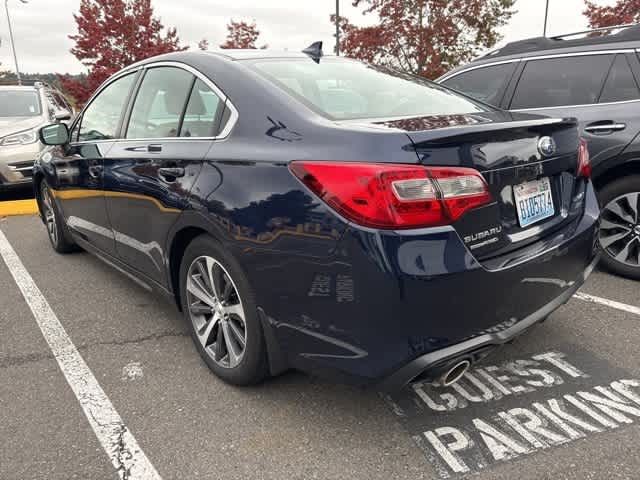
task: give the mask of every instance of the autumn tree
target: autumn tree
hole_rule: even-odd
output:
[[[223,49],[256,49],[256,42],[260,34],[260,32],[255,22],[250,23],[243,21],[237,21],[231,20],[227,27],[228,33],[225,42],[219,46]],[[263,49],[267,48],[267,45],[264,45],[259,48]]]
[[[62,87],[82,105],[100,84],[111,75],[125,66],[152,56],[186,49],[180,46],[179,39],[175,28],[165,29],[159,18],[155,17],[150,0],[81,0],[79,13],[74,15],[78,30],[77,34],[68,37],[76,43],[71,51],[89,70],[86,80],[82,82],[67,76],[60,77]]]
[[[436,78],[457,65],[468,62],[484,50],[494,46],[501,37],[497,29],[506,24],[513,14],[514,0],[353,0],[353,6],[362,6],[364,15],[375,15],[380,19],[374,26],[358,27],[343,17],[338,20],[341,33],[341,50],[344,54],[367,62],[389,67],[429,78]]]
[[[627,24],[634,24],[640,22],[640,0],[618,0],[614,5],[606,6],[597,6],[594,2],[587,0],[584,15],[588,18],[589,24],[592,28],[608,27],[616,25]]]

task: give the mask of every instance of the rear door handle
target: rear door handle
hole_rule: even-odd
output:
[[[162,152],[162,145],[158,144],[152,144],[147,146],[147,151],[151,153],[155,153]]]
[[[620,131],[626,128],[626,123],[617,123],[611,122],[609,123],[605,123],[591,124],[584,128],[586,132],[593,133],[597,133],[604,134],[608,132]]]
[[[176,180],[176,179],[185,175],[185,169],[180,167],[163,167],[158,169],[158,174],[162,177],[167,181],[171,182]]]

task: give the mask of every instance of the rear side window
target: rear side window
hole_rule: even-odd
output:
[[[640,92],[637,85],[629,64],[625,55],[618,54],[611,68],[600,99],[600,103],[623,101],[632,100],[640,98]]]
[[[190,73],[179,68],[171,67],[159,67],[148,70],[143,80],[133,106],[126,137],[132,139],[177,137],[180,127],[180,123],[195,77]]]
[[[518,83],[510,109],[518,109],[580,105],[597,103],[605,78],[613,60],[613,55],[585,55],[587,56],[565,57],[528,61]]]
[[[217,134],[216,130],[224,103],[202,80],[197,79],[193,87],[186,110],[180,134],[181,137],[211,137]]]
[[[510,63],[479,68],[463,73],[457,75],[444,81],[443,84],[454,89],[487,103],[497,106],[501,99],[503,93],[516,67],[517,62]]]
[[[127,99],[135,78],[135,74],[130,74],[116,80],[103,89],[85,110],[81,120],[78,141],[91,141],[113,139],[115,136],[125,103]]]
[[[338,120],[381,118],[411,116],[446,115],[485,112],[491,109],[450,90],[420,78],[346,59],[326,58],[317,63],[310,59],[293,59],[261,60],[249,62],[255,70],[290,95],[325,117]]]

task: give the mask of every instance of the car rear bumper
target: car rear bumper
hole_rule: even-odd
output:
[[[546,320],[548,316],[561,306],[568,302],[584,283],[599,261],[599,255],[596,256],[584,271],[582,278],[578,279],[572,286],[547,304],[510,327],[491,333],[486,333],[447,347],[421,356],[410,362],[379,382],[378,388],[383,391],[392,391],[400,389],[413,380],[427,372],[431,371],[435,372],[439,371],[439,366],[447,365],[458,359],[469,359],[472,363],[478,359],[484,358],[493,348],[508,343],[528,330],[535,325]]]
[[[259,292],[258,303],[264,313],[265,334],[270,338],[270,353],[275,350],[287,365],[339,381],[395,388],[404,384],[426,369],[458,355],[501,344],[526,330],[533,324],[542,320],[571,297],[591,271],[598,255],[597,238],[599,209],[593,186],[589,184],[585,192],[583,215],[563,226],[551,236],[501,257],[478,262],[455,230],[449,227],[407,232],[378,231],[349,226],[334,245],[325,242],[333,256],[319,257],[263,253],[272,257],[273,268],[249,269],[249,276]]]

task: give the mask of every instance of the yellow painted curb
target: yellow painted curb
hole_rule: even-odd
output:
[[[0,217],[4,216],[21,215],[32,215],[38,213],[38,208],[37,203],[35,199],[31,199],[29,200],[5,201],[0,202]]]

